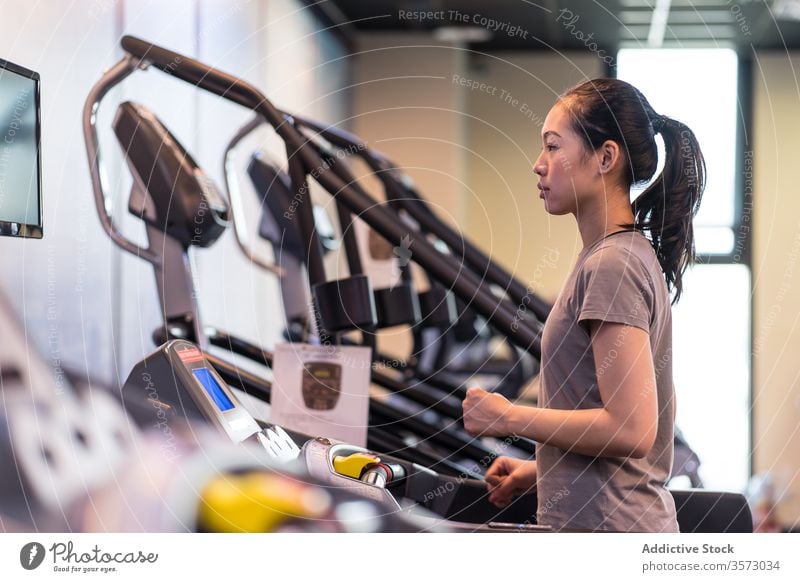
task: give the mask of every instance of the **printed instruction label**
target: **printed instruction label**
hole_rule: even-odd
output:
[[[274,380],[271,398],[271,422],[313,437],[319,436],[332,438],[355,445],[366,446],[369,404],[369,390],[371,370],[371,349],[367,347],[343,346],[322,346],[298,343],[281,343],[276,346],[273,365]]]

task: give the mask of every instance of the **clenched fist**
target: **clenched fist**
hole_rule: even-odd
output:
[[[473,435],[498,436],[508,436],[509,432],[506,415],[515,406],[501,395],[487,392],[479,388],[473,387],[467,389],[467,395],[463,402],[463,414],[465,430]]]
[[[508,505],[516,496],[525,494],[536,489],[537,467],[535,460],[524,460],[507,457],[498,457],[486,473],[485,478],[489,492],[489,501],[498,507],[502,508]]]

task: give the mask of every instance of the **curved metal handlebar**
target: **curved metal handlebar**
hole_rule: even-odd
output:
[[[247,227],[242,196],[235,176],[236,172],[234,150],[243,139],[264,123],[260,116],[256,116],[238,131],[229,142],[225,150],[223,160],[223,168],[224,184],[230,205],[235,238],[238,245],[243,254],[254,264],[279,276],[283,276],[284,271],[280,266],[263,260],[255,254],[247,244]]]
[[[124,250],[140,257],[155,265],[160,265],[160,257],[148,249],[140,246],[126,237],[119,229],[112,218],[110,196],[107,195],[103,184],[104,174],[96,125],[98,112],[101,101],[110,90],[125,79],[140,66],[140,60],[127,55],[102,75],[100,80],[92,87],[84,105],[83,114],[83,125],[84,139],[89,163],[90,175],[97,212],[103,228],[115,244]]]

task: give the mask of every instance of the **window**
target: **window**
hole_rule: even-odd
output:
[[[738,58],[731,49],[623,49],[618,52],[617,76],[639,87],[656,111],[685,122],[695,133],[705,156],[708,172],[707,186],[695,224],[696,249],[702,263],[688,270],[684,279],[685,294],[673,311],[673,363],[678,406],[677,425],[701,460],[701,476],[709,489],[744,490],[750,474],[750,425],[751,345],[750,272],[746,247],[750,230],[742,227],[743,213],[739,161],[743,157],[738,145]],[[663,164],[663,145],[659,144]]]
[[[656,111],[684,122],[695,132],[709,168],[708,179],[700,211],[695,219],[697,252],[701,254],[728,254],[733,252],[736,214],[735,179],[736,175],[737,145],[736,119],[737,109],[738,58],[732,49],[623,49],[618,52],[618,77],[633,84],[642,91]]]

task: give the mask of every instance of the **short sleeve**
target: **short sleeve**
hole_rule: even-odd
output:
[[[630,325],[649,331],[654,305],[654,287],[650,277],[641,260],[627,248],[614,245],[599,249],[587,258],[577,282],[581,288],[576,295],[579,299],[578,312],[578,322],[593,320]]]

